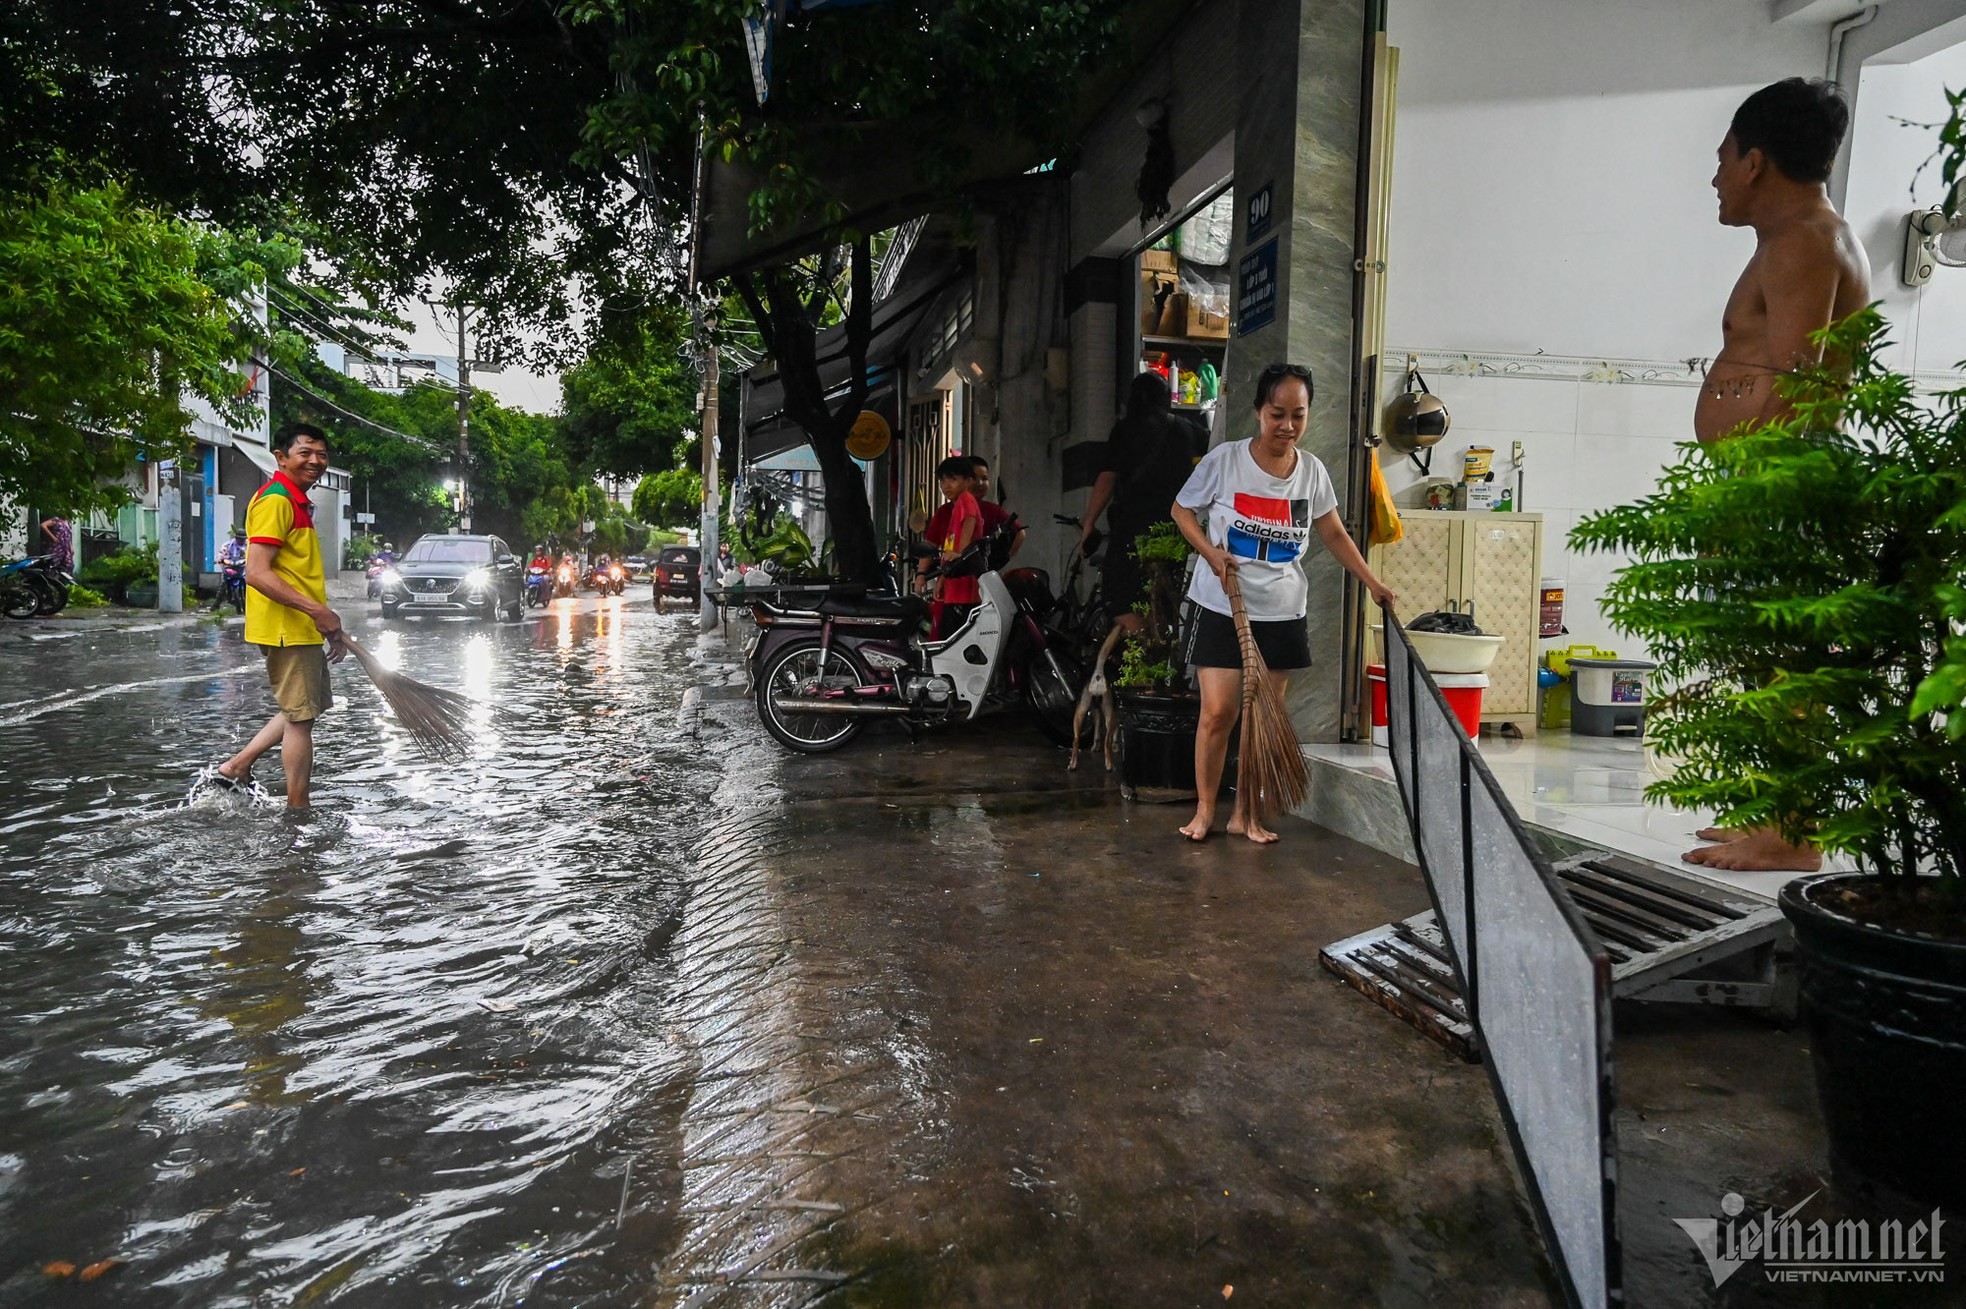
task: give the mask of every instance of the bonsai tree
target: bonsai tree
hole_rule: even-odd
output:
[[[1191,548],[1170,519],[1153,525],[1127,545],[1130,555],[1139,562],[1146,584],[1144,598],[1135,603],[1133,612],[1144,619],[1144,626],[1127,636],[1122,644],[1120,673],[1115,685],[1137,690],[1173,693],[1181,672],[1171,663],[1171,653],[1178,636],[1182,575]]]
[[[1966,936],[1966,763],[1965,736],[1966,623],[1966,389],[1920,396],[1910,378],[1882,366],[1886,326],[1873,306],[1820,334],[1827,357],[1850,365],[1812,367],[1779,381],[1794,417],[1705,446],[1688,442],[1653,496],[1586,518],[1570,536],[1578,548],[1621,551],[1633,559],[1610,586],[1604,606],[1613,625],[1651,645],[1665,690],[1649,709],[1647,734],[1681,762],[1672,776],[1648,787],[1648,797],[1686,807],[1711,807],[1729,825],[1775,827],[1788,839],[1852,855],[1872,878],[1847,892],[1845,908],[1865,919],[1923,927],[1935,908]]]

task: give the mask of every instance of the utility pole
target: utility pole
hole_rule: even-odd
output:
[[[717,443],[719,422],[719,360],[713,333],[705,333],[707,347],[704,379],[705,395],[701,433],[703,497],[699,553],[700,630],[711,631],[717,626],[717,605],[709,594],[709,579],[716,577],[718,550],[718,516],[719,504]]]
[[[469,309],[461,297],[456,306],[458,327],[457,344],[457,369],[458,499],[459,527],[464,534],[471,531],[469,473],[469,415],[471,394],[467,336]]]

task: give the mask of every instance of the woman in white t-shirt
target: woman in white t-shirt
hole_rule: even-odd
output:
[[[1206,566],[1195,569],[1188,593],[1200,609],[1193,655],[1203,700],[1196,742],[1197,811],[1181,832],[1193,841],[1205,840],[1211,828],[1230,734],[1240,714],[1242,681],[1240,648],[1223,582],[1227,568],[1236,567],[1254,639],[1280,688],[1287,671],[1311,665],[1307,620],[1308,583],[1301,561],[1312,534],[1379,602],[1390,606],[1397,598],[1371,571],[1341,523],[1332,481],[1319,460],[1298,450],[1312,397],[1312,375],[1302,366],[1274,364],[1258,375],[1253,392],[1259,433],[1250,440],[1221,444],[1203,458],[1177,497],[1171,516]],[[1276,841],[1276,834],[1260,825],[1240,789],[1227,829],[1262,844]]]

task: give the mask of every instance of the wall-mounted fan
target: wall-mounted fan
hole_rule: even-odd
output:
[[[1914,212],[1908,217],[1904,257],[1901,269],[1901,279],[1907,287],[1921,287],[1927,283],[1938,266],[1966,267],[1966,209],[1950,217],[1939,206]]]

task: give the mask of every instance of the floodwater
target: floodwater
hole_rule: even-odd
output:
[[[687,895],[684,857],[719,775],[678,722],[697,647],[694,615],[655,616],[644,603],[584,600],[511,625],[358,626],[365,641],[407,673],[513,711],[482,716],[468,761],[431,766],[415,754],[351,659],[335,672],[336,707],[317,732],[315,809],[296,821],[276,801],[184,797],[199,767],[222,758],[271,712],[259,663],[234,626],[105,633],[0,649],[0,1304],[68,1303],[81,1270],[108,1259],[117,1304],[222,1306],[318,1303],[340,1294],[365,1305],[627,1303],[677,1221],[657,1168],[629,1164],[668,1156],[689,1074],[660,1021],[676,979],[668,948]],[[277,754],[259,762],[259,784],[280,794]]]

